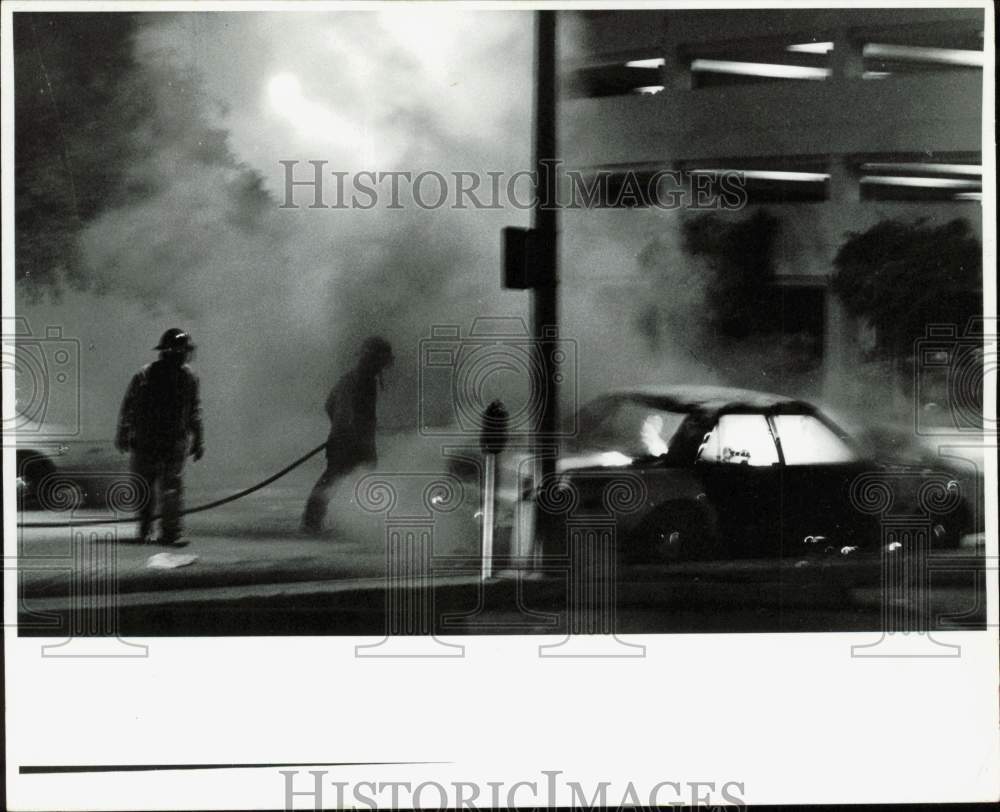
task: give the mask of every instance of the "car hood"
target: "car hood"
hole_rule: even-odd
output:
[[[967,437],[917,434],[912,425],[878,424],[866,427],[858,432],[858,440],[873,459],[892,464],[960,471],[965,474],[973,465],[980,475],[984,475],[985,447],[980,436],[971,434]]]

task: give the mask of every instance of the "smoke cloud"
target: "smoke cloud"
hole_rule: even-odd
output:
[[[113,119],[98,122],[126,146],[101,173],[132,193],[109,198],[86,218],[76,235],[77,277],[56,296],[41,297],[22,279],[18,305],[36,331],[53,324],[81,340],[84,434],[111,438],[119,401],[131,373],[148,360],[161,330],[176,324],[191,331],[199,347],[194,364],[201,377],[208,444],[207,468],[257,469],[317,443],[326,434],[321,402],[335,378],[352,365],[357,347],[367,334],[381,333],[395,345],[397,361],[380,408],[384,427],[413,427],[416,423],[417,349],[434,323],[467,324],[478,314],[525,315],[526,296],[499,291],[499,228],[525,222],[526,213],[513,211],[395,210],[282,210],[285,160],[327,160],[330,171],[513,171],[526,167],[530,154],[530,14],[411,12],[380,13],[142,15],[116,40],[129,54],[124,75],[109,76],[127,97],[145,92],[144,115],[122,135]],[[90,150],[68,130],[71,154]],[[74,89],[54,87],[57,103]],[[97,111],[109,116],[119,106],[106,105]],[[71,85],[70,72],[57,77]]]
[[[528,316],[528,294],[499,289],[499,229],[528,223],[528,213],[520,210],[386,209],[283,209],[285,170],[279,161],[327,161],[327,171],[507,172],[530,169],[531,13],[410,10],[402,6],[377,12],[183,14],[100,15],[33,15],[18,35],[19,183],[19,309],[37,332],[52,324],[81,341],[83,431],[87,437],[111,439],[121,396],[133,371],[154,357],[151,348],[165,327],[190,329],[199,347],[194,363],[202,379],[208,453],[196,476],[250,478],[317,444],[326,433],[323,397],[368,334],[381,333],[395,345],[397,361],[380,404],[382,427],[412,430],[418,420],[419,341],[437,324],[470,325],[475,316]],[[575,344],[576,373],[564,383],[564,410],[613,387],[678,383],[736,384],[811,396],[820,388],[815,376],[778,375],[788,358],[771,339],[726,343],[706,323],[706,285],[711,269],[682,250],[681,211],[565,211],[562,223],[562,335]],[[783,234],[778,251],[795,257],[814,243],[800,230]],[[579,123],[564,115],[561,137],[571,139]],[[410,449],[397,455],[396,465],[424,452]]]

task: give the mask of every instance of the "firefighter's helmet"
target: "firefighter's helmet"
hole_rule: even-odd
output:
[[[192,352],[195,348],[189,334],[185,331],[178,328],[170,328],[164,332],[158,345],[153,349],[166,352],[183,353]]]

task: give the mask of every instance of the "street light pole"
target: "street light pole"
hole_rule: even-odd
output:
[[[558,388],[555,365],[552,356],[558,336],[558,309],[557,286],[558,245],[557,174],[555,163],[557,151],[556,11],[536,11],[535,22],[534,168],[537,180],[532,220],[535,242],[531,314],[537,368],[542,371],[541,412],[532,445],[540,484],[549,482],[556,472],[557,437],[559,418]],[[535,542],[532,556],[537,564],[545,554],[551,555],[550,519],[536,504]]]

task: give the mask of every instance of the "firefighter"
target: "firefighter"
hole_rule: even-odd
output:
[[[198,379],[188,364],[195,348],[188,333],[178,328],[171,328],[164,332],[155,350],[159,351],[159,359],[145,366],[132,378],[121,408],[115,446],[122,452],[131,452],[131,470],[147,484],[149,494],[139,511],[139,540],[144,543],[153,542],[152,527],[157,490],[160,498],[161,530],[160,543],[169,546],[184,546],[187,542],[181,539],[182,470],[188,453],[197,461],[204,453]]]
[[[375,464],[377,460],[375,440],[377,390],[383,388],[382,373],[394,363],[391,345],[383,338],[375,336],[367,338],[362,346],[356,366],[339,379],[327,398],[325,408],[330,421],[330,430],[326,447],[327,466],[308,498],[302,520],[303,533],[314,535],[321,533],[331,490],[338,480],[362,464]]]

